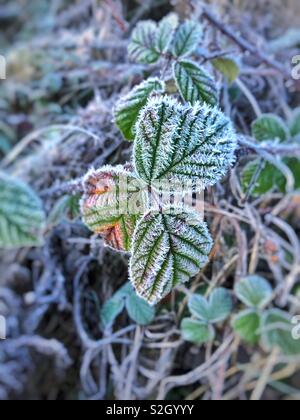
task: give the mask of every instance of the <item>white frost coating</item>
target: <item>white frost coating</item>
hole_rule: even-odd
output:
[[[177,57],[184,57],[193,53],[201,41],[203,34],[202,26],[196,21],[188,20],[181,25],[178,29],[175,36],[173,50],[173,54]]]
[[[168,97],[150,98],[147,105],[141,112],[136,125],[136,138],[134,150],[134,163],[137,174],[146,182],[150,182],[171,180],[180,182],[199,181],[205,187],[217,183],[226,173],[229,167],[235,160],[234,152],[237,144],[236,135],[230,120],[219,110],[206,104],[195,103],[194,107],[189,105],[183,106],[175,100]]]
[[[141,110],[146,104],[149,97],[152,93],[159,92],[163,92],[165,89],[165,84],[157,78],[149,78],[133,88],[126,96],[121,98],[117,104],[114,110],[114,114],[115,122],[122,132],[125,138],[129,140],[133,140],[135,132],[134,127],[139,114]]]
[[[180,283],[186,282],[193,276],[197,274],[207,261],[212,247],[212,240],[207,228],[206,224],[198,220],[197,214],[190,212],[183,212],[180,214],[173,214],[167,209],[165,209],[163,214],[151,210],[137,224],[133,240],[132,251],[132,256],[130,262],[130,275],[131,281],[138,295],[146,300],[153,305],[157,303],[170,292],[173,287]]]

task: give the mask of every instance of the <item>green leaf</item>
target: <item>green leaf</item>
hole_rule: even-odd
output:
[[[201,190],[209,185],[213,185],[225,175],[229,167],[235,160],[236,134],[229,119],[220,111],[207,105],[183,106],[173,99],[165,97],[161,98],[151,98],[141,112],[136,126],[137,132],[134,147],[134,163],[136,172],[141,179],[154,186],[165,181],[179,182],[185,188],[185,183],[190,186],[191,182],[197,184],[197,189]]]
[[[130,59],[139,63],[146,64],[152,64],[157,62],[160,58],[160,54],[157,48],[157,26],[155,22],[151,21],[144,21],[139,23],[138,23],[132,34],[131,42],[130,43],[128,49]]]
[[[153,320],[155,316],[155,309],[151,306],[144,300],[137,296],[130,282],[128,282],[115,293],[113,297],[106,302],[103,306],[101,311],[101,315],[102,325],[105,327],[110,327],[113,323],[118,315],[124,310],[125,306],[129,316],[134,322],[140,325],[146,325],[150,324]]]
[[[101,313],[100,314],[101,318],[101,322],[104,329],[111,327],[118,316],[123,310],[125,305],[125,301],[123,297],[114,296],[106,302],[105,303],[101,309]]]
[[[293,113],[293,115],[289,123],[290,132],[292,137],[296,137],[300,135],[300,108],[297,108]]]
[[[241,312],[236,316],[234,318],[232,324],[234,330],[242,339],[248,343],[252,344],[256,344],[259,342],[260,338],[261,316],[253,309],[248,309]]]
[[[235,292],[238,298],[245,304],[250,307],[259,308],[263,308],[271,301],[273,293],[272,287],[270,285],[264,278],[257,276],[248,276],[237,283],[235,287]]]
[[[207,322],[210,318],[210,308],[207,299],[201,295],[197,294],[193,294],[190,298],[188,302],[188,307],[191,314],[197,318],[203,321]]]
[[[143,190],[144,186],[128,171],[121,166],[114,167],[110,166],[106,166],[99,170],[93,170],[89,171],[84,180],[84,194],[81,203],[81,211],[84,222],[90,230],[103,236],[107,245],[119,251],[130,251],[132,238],[137,221],[148,207],[147,200],[147,192]]]
[[[287,313],[283,311],[277,309],[273,309],[266,312],[263,318],[262,327],[262,333],[264,342],[267,349],[270,349],[276,347],[280,349],[285,355],[289,356],[296,355],[300,355],[300,340],[296,340],[293,338],[292,331],[294,327],[291,321],[291,316]]]
[[[295,190],[298,189],[300,189],[300,159],[294,158],[288,158],[284,159],[284,162],[289,168],[292,172],[294,176],[295,182],[295,187],[294,185]],[[286,179],[285,181],[285,178],[283,183],[284,187],[283,192],[285,192]]]
[[[153,320],[155,316],[155,310],[153,306],[150,306],[148,302],[138,296],[132,286],[129,283],[131,292],[127,295],[126,303],[126,307],[129,317],[139,325],[146,325],[150,324]]]
[[[188,60],[175,62],[173,67],[174,77],[178,88],[183,99],[189,102],[193,105],[198,101],[207,103],[215,107],[218,103],[218,91],[214,79],[202,68],[195,62]]]
[[[229,316],[232,309],[232,302],[230,294],[226,289],[220,288],[216,288],[211,294],[208,301],[203,296],[196,294],[189,299],[188,306],[191,313],[193,315],[197,318],[208,323],[217,323],[225,320]]]
[[[119,100],[114,111],[115,121],[116,124],[126,139],[132,141],[135,136],[135,125],[139,114],[141,110],[146,104],[150,95],[157,92],[164,92],[164,83],[157,78],[150,78],[137,86],[127,95]]]
[[[178,23],[178,18],[176,14],[175,13],[171,13],[160,21],[158,25],[158,28],[156,32],[156,50],[163,54],[167,52],[168,51],[172,41],[174,34],[179,22]]]
[[[181,283],[188,281],[192,276],[196,275],[208,260],[208,256],[212,247],[212,240],[207,228],[206,224],[202,222],[197,214],[185,212],[181,209],[174,209],[174,214],[172,214],[171,209],[163,209],[162,213],[151,211],[144,216],[138,223],[134,236],[130,266],[130,273],[131,281],[139,296],[142,297],[152,305],[157,303],[171,292],[172,288]]]
[[[209,315],[209,321],[213,323],[217,323],[225,320],[230,315],[233,306],[231,296],[228,290],[223,288],[215,288],[212,292],[209,298],[209,306],[210,310]]]
[[[201,42],[203,37],[203,32],[202,27],[199,23],[189,20],[184,23],[180,25],[175,35],[173,47],[173,54],[177,57],[184,57],[189,55],[193,53]]]
[[[27,185],[20,181],[4,174],[0,172],[0,248],[13,248],[39,246],[43,245],[43,235],[45,227],[45,216],[40,199],[36,195]]]
[[[252,125],[252,133],[255,138],[260,142],[265,141],[273,141],[277,140],[283,142],[287,140],[289,136],[287,127],[285,123],[282,119],[275,115],[271,114],[264,114],[255,121]]]
[[[268,162],[264,162],[262,168],[254,186],[253,187],[251,195],[254,197],[258,197],[271,191],[272,190],[277,190],[281,192],[285,192],[286,179],[282,173],[278,169]],[[244,192],[247,192],[254,179],[261,164],[259,158],[247,164],[242,171],[241,176],[241,181],[242,187]]]
[[[72,196],[66,196],[68,195],[62,197],[56,202],[47,219],[47,226],[52,227],[56,226],[60,223],[65,219],[70,220],[77,218],[80,214],[80,198],[78,195]]]
[[[220,57],[213,60],[212,61],[213,66],[226,77],[227,80],[230,84],[234,82],[238,77],[240,73],[240,68],[236,61],[230,58],[222,57]]]
[[[181,326],[182,336],[184,340],[197,344],[204,344],[214,340],[215,334],[214,328],[210,325],[206,323],[196,320],[190,318],[186,318],[182,320]]]

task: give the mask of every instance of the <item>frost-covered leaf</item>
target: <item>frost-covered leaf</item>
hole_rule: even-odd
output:
[[[170,209],[164,209],[162,213],[151,211],[144,216],[138,223],[134,236],[131,261],[130,262],[130,273],[131,281],[138,294],[146,300],[152,305],[157,303],[171,291],[173,287],[181,283],[188,281],[192,276],[196,275],[208,260],[208,256],[212,247],[212,240],[207,228],[206,224],[199,220],[198,214],[185,212],[181,209],[175,209],[173,215]]]
[[[131,41],[128,48],[129,56],[131,60],[144,64],[152,64],[157,62],[160,58],[160,54],[157,48],[157,26],[155,22],[151,21],[145,21],[138,23],[132,34]]]
[[[150,95],[155,92],[164,92],[164,84],[157,78],[150,78],[137,86],[124,97],[119,100],[114,111],[115,120],[116,124],[124,136],[128,140],[133,140],[135,135],[135,125],[139,114],[141,110],[146,104]]]
[[[84,222],[90,230],[103,236],[108,246],[121,251],[130,251],[132,237],[138,218],[146,211],[147,205],[147,194],[143,189],[141,182],[134,177],[130,172],[119,166],[115,167],[107,166],[99,170],[91,170],[86,176],[84,180],[84,195],[81,202],[81,211]]]
[[[207,71],[202,68],[195,62],[188,60],[175,62],[173,68],[175,81],[178,88],[183,99],[189,102],[193,105],[198,101],[207,103],[215,107],[218,103],[218,92],[216,84],[212,76],[207,73]]]
[[[290,132],[292,137],[297,137],[297,139],[300,134],[300,108],[297,108],[293,113],[293,115],[289,123]],[[299,142],[300,141],[300,137],[299,138]]]
[[[45,227],[45,216],[40,199],[36,195],[31,188],[22,182],[0,172],[0,248],[13,248],[39,246],[43,245],[43,234]]]
[[[174,40],[173,49],[173,54],[177,57],[184,57],[193,53],[199,44],[202,40],[203,34],[203,30],[201,25],[197,21],[188,20],[179,26],[178,30],[176,32]]]
[[[212,292],[209,298],[209,309],[210,307],[209,318],[210,322],[217,323],[225,320],[230,314],[232,310],[232,301],[231,296],[228,290],[223,288],[215,288]]]
[[[171,13],[159,22],[156,34],[156,49],[161,53],[166,53],[168,50],[171,44],[174,34],[179,22],[178,23],[178,18],[176,14],[175,13]]]
[[[196,320],[190,318],[186,318],[182,320],[181,327],[182,336],[184,340],[197,344],[202,344],[207,343],[214,340],[215,334],[214,327],[204,322]]]
[[[238,298],[245,304],[250,307],[258,308],[262,308],[269,303],[272,297],[273,291],[271,286],[264,278],[257,276],[252,275],[245,278],[238,282],[235,287],[235,292]]]
[[[213,66],[226,77],[227,80],[230,84],[234,82],[238,77],[240,73],[240,68],[236,61],[233,59],[225,57],[218,57],[220,58],[215,58],[212,62]]]
[[[203,187],[213,185],[225,175],[229,167],[235,160],[234,152],[236,147],[236,134],[229,119],[220,111],[205,104],[198,104],[194,107],[181,105],[168,97],[150,99],[146,107],[141,111],[136,128],[136,136],[134,148],[134,163],[136,172],[141,179],[152,184],[169,180],[182,182],[194,182]]]
[[[264,114],[255,121],[252,125],[252,133],[255,138],[259,141],[273,141],[277,140],[283,142],[287,140],[289,135],[288,134],[288,130],[286,125],[284,121],[279,117],[275,115],[271,114]]]
[[[300,340],[294,340],[292,332],[294,326],[291,321],[291,316],[287,313],[283,311],[277,309],[268,310],[264,315],[262,323],[262,334],[265,345],[268,349],[272,348],[277,347],[287,356],[296,355],[300,355]]]
[[[192,315],[199,319],[208,323],[215,323],[220,322],[226,319],[229,315],[232,309],[232,300],[229,292],[225,289],[221,288],[216,288],[211,294],[208,300],[201,295],[195,294],[189,299],[188,306],[190,311]]]
[[[259,342],[260,338],[261,318],[259,314],[253,309],[248,309],[241,312],[234,317],[232,324],[234,331],[245,341],[251,344],[256,344]]]

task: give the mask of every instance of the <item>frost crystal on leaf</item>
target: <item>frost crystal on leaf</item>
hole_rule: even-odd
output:
[[[194,105],[198,101],[207,103],[213,106],[218,105],[218,92],[216,84],[213,78],[195,62],[188,60],[175,62],[173,67],[174,77],[182,98]]]
[[[132,255],[130,263],[130,273],[131,281],[139,296],[142,297],[151,304],[156,304],[172,290],[172,288],[181,283],[188,281],[192,276],[196,275],[208,260],[208,256],[212,247],[212,240],[208,230],[206,224],[199,220],[199,216],[191,212],[183,212],[181,209],[179,215],[175,208],[173,214],[171,209],[164,209],[163,213],[158,213],[152,210],[148,213],[138,222],[133,239]]]
[[[147,195],[143,190],[142,183],[135,178],[132,174],[121,166],[116,167],[106,166],[99,170],[92,170],[85,176],[84,185],[85,192],[81,202],[81,210],[84,222],[90,230],[103,236],[107,245],[115,249],[122,251],[130,251],[132,236],[138,219],[146,211],[147,205]]]
[[[173,54],[177,57],[183,57],[192,54],[200,43],[202,39],[203,33],[202,26],[198,23],[194,21],[189,20],[182,24],[178,29],[175,35],[174,43],[173,48]]]
[[[175,100],[165,97],[149,99],[147,106],[141,112],[136,127],[136,137],[134,149],[134,163],[136,172],[141,179],[154,185],[158,181],[162,182],[168,180],[183,182],[201,182],[203,187],[217,183],[226,173],[229,167],[234,161],[234,153],[236,146],[236,135],[229,119],[220,111],[207,105],[197,103],[194,107],[181,105]]]
[[[43,233],[45,226],[45,216],[41,202],[34,192],[25,184],[18,180],[4,174],[0,173],[0,248],[14,248],[36,246],[41,246],[43,243]]]
[[[160,57],[159,52],[156,47],[157,26],[155,22],[151,21],[145,21],[139,23],[136,27],[132,34],[131,41],[128,48],[129,56],[132,60],[140,63],[147,64],[152,64],[158,61]]]
[[[151,93],[164,91],[164,83],[157,78],[150,78],[137,86],[127,95],[119,100],[114,111],[115,119],[116,124],[123,134],[127,140],[133,140],[135,133],[135,129],[134,131],[136,121],[141,110],[146,104],[149,97]]]

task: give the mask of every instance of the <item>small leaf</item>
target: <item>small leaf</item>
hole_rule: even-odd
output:
[[[150,95],[156,92],[164,92],[164,84],[157,78],[150,78],[137,86],[127,95],[119,100],[114,111],[115,120],[116,124],[124,136],[128,140],[133,140],[135,135],[135,125],[139,114],[141,110],[146,104]]]
[[[175,81],[178,88],[183,99],[194,105],[197,101],[204,102],[215,107],[218,103],[218,91],[214,79],[202,68],[198,64],[188,60],[182,61],[175,62],[173,68]]]
[[[197,294],[193,294],[195,295],[192,295],[188,302],[188,305],[190,313],[197,318],[203,321],[207,322],[210,318],[210,308],[207,299],[201,295]]]
[[[138,296],[135,292],[132,286],[130,284],[131,291],[128,295],[126,301],[126,306],[129,317],[139,325],[146,325],[150,324],[153,320],[155,316],[155,311],[154,307],[149,305],[146,301]]]
[[[215,184],[225,175],[229,167],[235,160],[236,134],[229,119],[220,111],[207,105],[183,106],[176,101],[164,96],[163,98],[151,98],[141,112],[136,126],[137,132],[134,147],[134,163],[136,172],[145,182],[153,185],[170,180],[184,184],[193,182],[197,185],[198,189],[202,189],[206,186]]]
[[[178,23],[178,18],[176,14],[175,13],[171,13],[164,18],[159,22],[158,27],[156,34],[156,50],[163,54],[167,52],[168,51],[170,46],[173,39],[174,34],[179,22]]]
[[[207,228],[206,224],[199,220],[198,214],[185,212],[181,209],[174,209],[175,213],[181,212],[178,214],[171,214],[171,209],[164,209],[162,213],[151,211],[144,216],[138,223],[134,236],[132,253],[132,257],[130,263],[130,273],[131,281],[139,296],[143,298],[153,305],[157,303],[171,292],[172,288],[181,283],[188,281],[192,276],[196,275],[208,260],[208,256],[212,247],[212,240]]]
[[[36,195],[27,185],[22,182],[0,172],[0,248],[13,248],[39,246],[43,245],[43,234],[45,227],[45,216],[40,199]]]
[[[264,162],[258,178],[254,186],[253,187],[251,195],[254,197],[258,197],[269,192],[273,190],[277,190],[281,192],[285,192],[286,179],[282,173],[269,162]],[[250,186],[253,182],[254,177],[256,176],[257,172],[261,165],[260,161],[259,159],[254,161],[247,164],[242,171],[241,176],[241,181],[242,187],[244,192],[247,192]]]
[[[108,246],[120,251],[129,251],[131,247],[131,241],[138,218],[146,211],[147,205],[147,193],[144,191],[140,181],[135,178],[131,173],[120,166],[115,167],[107,166],[99,170],[91,170],[86,176],[84,180],[84,195],[81,202],[81,210],[84,222],[90,230],[103,236]]]
[[[214,328],[210,325],[206,323],[196,320],[190,318],[186,318],[182,320],[181,327],[182,335],[184,340],[197,344],[204,344],[214,340],[215,334]]]
[[[213,60],[212,61],[213,66],[226,77],[227,80],[230,84],[234,82],[238,77],[240,73],[240,68],[236,61],[230,58],[222,57],[220,57]]]
[[[106,302],[105,303],[102,307],[100,317],[101,315],[101,322],[104,329],[111,327],[118,316],[123,310],[125,305],[125,301],[122,297],[114,296]]]
[[[292,137],[298,137],[300,134],[300,108],[297,108],[293,113],[293,115],[289,123],[290,131]]]
[[[209,321],[213,323],[217,323],[225,320],[230,314],[232,310],[232,301],[231,296],[227,289],[221,288],[215,288],[212,292],[209,298],[209,309],[210,307],[209,316]]]
[[[199,44],[202,40],[203,36],[202,26],[198,23],[194,21],[190,20],[180,25],[175,35],[173,47],[173,54],[177,57],[184,57],[189,55],[193,53]]]
[[[157,26],[155,22],[151,21],[145,21],[138,23],[132,34],[131,42],[130,43],[128,49],[130,59],[139,63],[146,64],[152,64],[157,62],[160,58],[160,54],[156,47],[157,39]]]
[[[217,323],[225,320],[229,316],[232,309],[232,300],[230,294],[226,289],[220,288],[215,288],[211,294],[208,300],[202,296],[197,294],[193,295],[189,300],[188,305],[190,311],[192,315],[201,320],[208,323]]]
[[[66,218],[68,220],[72,220],[80,215],[80,203],[79,205],[80,197],[78,196],[63,196],[56,202],[47,219],[47,226],[52,227],[56,226],[60,223]]]
[[[252,125],[252,133],[255,138],[260,142],[265,141],[273,141],[277,140],[283,142],[287,140],[289,136],[287,127],[285,123],[282,119],[275,115],[271,114],[265,114],[258,118]]]
[[[291,316],[287,313],[283,311],[277,309],[273,309],[266,312],[263,318],[262,327],[262,333],[265,345],[268,349],[272,348],[277,347],[287,356],[298,355],[300,354],[300,340],[295,340],[292,334],[292,330],[294,326],[291,321]]]
[[[272,287],[270,285],[264,278],[257,276],[248,276],[237,283],[235,287],[235,292],[238,298],[245,304],[250,307],[258,308],[262,308],[268,304],[271,300],[273,293]]]
[[[242,339],[248,343],[252,344],[256,344],[259,342],[260,338],[261,316],[255,311],[257,310],[249,309],[241,312],[236,316],[234,318],[232,324],[234,330]]]

